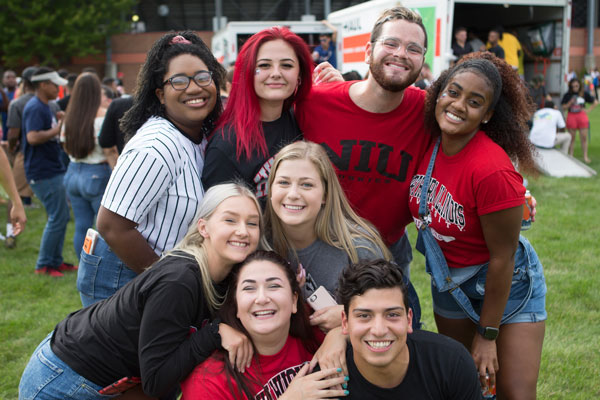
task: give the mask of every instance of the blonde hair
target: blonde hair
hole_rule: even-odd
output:
[[[268,191],[272,194],[272,186],[274,182],[276,173],[282,162],[290,160],[308,160],[313,164],[319,173],[325,192],[324,204],[318,213],[314,228],[317,238],[324,242],[345,252],[349,257],[352,263],[357,263],[359,259],[354,243],[354,239],[361,238],[367,240],[380,249],[386,259],[390,261],[391,255],[376,229],[369,222],[357,215],[350,205],[340,185],[333,167],[325,151],[320,145],[311,142],[299,141],[286,146],[277,153],[268,179]],[[272,208],[271,202],[267,201],[265,220],[275,251],[286,258],[291,250],[298,262],[296,250],[287,237],[281,221]]]
[[[226,183],[211,187],[205,194],[192,223],[183,239],[171,250],[166,252],[164,256],[175,256],[187,258],[192,258],[197,262],[201,274],[203,287],[207,302],[209,306],[213,311],[218,309],[222,304],[224,300],[224,296],[220,296],[216,291],[209,273],[205,242],[203,236],[199,233],[197,225],[198,220],[202,219],[206,220],[210,219],[217,207],[225,200],[232,197],[246,197],[253,201],[259,214],[259,225],[260,233],[259,248],[269,248],[264,237],[264,221],[261,214],[261,208],[255,196],[245,185],[238,183]]]

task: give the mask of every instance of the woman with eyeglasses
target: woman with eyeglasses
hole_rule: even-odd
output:
[[[224,76],[224,70],[198,36],[191,32],[166,34],[153,45],[139,74],[133,105],[121,121],[121,128],[129,140],[118,160],[107,186],[98,215],[97,226],[100,234],[91,248],[85,244],[81,256],[77,285],[84,306],[108,297],[158,259],[163,252],[172,249],[183,237],[193,219],[204,192],[201,182],[206,137],[212,130],[222,110],[219,92],[220,83]]]
[[[274,156],[285,145],[301,139],[302,135],[294,118],[293,105],[307,96],[312,86],[311,77],[313,70],[313,64],[309,48],[300,37],[283,27],[271,27],[251,36],[241,49],[235,65],[232,87],[227,106],[207,147],[205,167],[203,171],[202,180],[205,188],[234,179],[241,180],[251,187],[264,207],[266,199],[266,186],[271,164]]]

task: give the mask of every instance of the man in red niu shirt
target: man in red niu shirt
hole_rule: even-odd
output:
[[[407,8],[397,7],[384,11],[375,24],[370,40],[366,45],[366,61],[370,68],[369,77],[363,81],[338,82],[314,87],[308,99],[297,107],[297,117],[305,138],[323,145],[337,170],[338,176],[348,198],[358,213],[376,226],[391,249],[396,260],[407,276],[412,254],[410,244],[405,234],[405,226],[412,221],[408,206],[408,197],[410,180],[430,143],[430,136],[424,133],[423,120],[424,92],[412,86],[421,71],[427,46],[427,36],[420,16]]]

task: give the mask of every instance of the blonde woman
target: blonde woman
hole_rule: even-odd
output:
[[[268,191],[270,199],[267,204],[266,215],[267,225],[274,249],[281,255],[301,264],[306,272],[305,293],[310,295],[322,285],[329,293],[335,293],[339,276],[348,265],[359,261],[383,258],[390,261],[391,255],[378,233],[368,222],[357,215],[349,204],[339,183],[333,167],[323,148],[318,144],[303,141],[293,143],[280,150],[275,157],[268,182]],[[326,331],[341,325],[341,306],[330,306],[315,312],[311,317],[311,323]]]
[[[250,341],[243,335],[214,317],[224,298],[224,293],[217,286],[229,273],[234,264],[241,262],[258,247],[263,226],[259,205],[253,194],[245,187],[235,184],[223,184],[211,188],[206,194],[199,208],[196,220],[180,243],[152,266],[130,282],[111,297],[71,314],[56,326],[55,330],[38,346],[23,373],[19,389],[19,399],[63,399],[67,398],[90,399],[110,398],[99,391],[125,378],[130,382],[117,385],[116,393],[123,393],[139,382],[145,395],[156,397],[167,395],[201,362],[219,347],[227,349],[231,363],[243,372],[251,360],[253,351]]]

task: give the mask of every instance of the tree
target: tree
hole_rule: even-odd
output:
[[[16,67],[32,60],[43,65],[58,66],[68,62],[72,56],[85,56],[101,53],[105,47],[106,37],[127,30],[128,24],[125,17],[130,14],[138,0],[0,0],[0,51],[0,56],[5,67]]]

